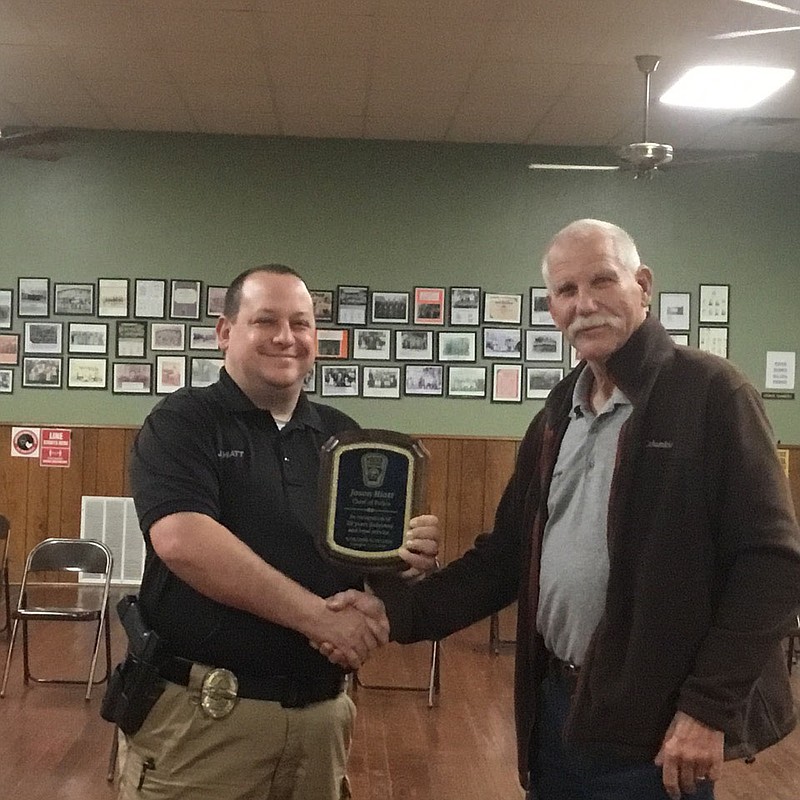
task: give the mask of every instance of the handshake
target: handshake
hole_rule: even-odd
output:
[[[327,599],[321,612],[316,619],[309,640],[313,646],[332,662],[347,670],[357,670],[367,659],[372,652],[389,641],[390,627],[383,602],[366,588],[365,592],[351,589],[332,596]],[[399,552],[409,567],[400,575],[407,580],[416,580],[436,569],[439,546],[438,519],[432,515],[421,515],[410,520],[406,542]]]

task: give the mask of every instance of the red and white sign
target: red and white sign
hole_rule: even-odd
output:
[[[71,458],[71,429],[45,428],[42,432],[39,459],[40,466],[55,467],[69,467]]]
[[[39,457],[41,432],[39,428],[29,427],[12,427],[11,444],[11,455],[15,457],[34,458]]]

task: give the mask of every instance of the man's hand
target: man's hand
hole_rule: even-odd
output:
[[[336,614],[357,613],[361,615],[375,635],[376,640],[382,645],[388,641],[389,629],[389,624],[383,603],[379,598],[369,593],[351,589],[332,596],[326,600],[327,610]],[[332,662],[341,666],[349,666],[353,669],[357,669],[361,664],[353,664],[351,655],[340,648],[330,639],[325,639],[314,646]],[[361,662],[365,662],[366,656]]]
[[[408,569],[404,570],[400,575],[404,578],[410,580],[423,577],[438,567],[438,556],[441,537],[438,518],[433,515],[421,515],[410,519],[405,544],[398,550],[399,554],[408,565]]]
[[[677,711],[666,733],[661,747],[655,759],[656,765],[662,766],[664,787],[671,800],[679,800],[682,792],[691,794],[696,791],[698,783],[706,780],[715,781],[719,779],[723,760],[724,736],[723,732],[712,729],[682,711]]]
[[[376,598],[371,598],[379,605],[345,601],[338,605],[326,605],[316,622],[314,633],[309,638],[313,646],[319,650],[331,661],[346,669],[357,669],[363,664],[374,649],[387,643],[389,636],[389,623],[384,611],[382,602]],[[348,595],[352,591],[356,594],[362,594],[351,590],[341,594]]]

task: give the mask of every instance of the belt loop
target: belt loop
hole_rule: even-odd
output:
[[[212,667],[199,663],[193,663],[191,667],[187,687],[191,691],[200,693],[203,682],[206,676],[210,671]]]

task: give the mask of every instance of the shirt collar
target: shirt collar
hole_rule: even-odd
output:
[[[593,382],[593,374],[590,367],[586,365],[578,377],[573,390],[571,418],[576,419],[585,415],[596,416],[590,404],[590,393]],[[606,404],[597,415],[615,410],[618,406],[630,405],[630,401],[621,390],[615,386],[609,399]]]

